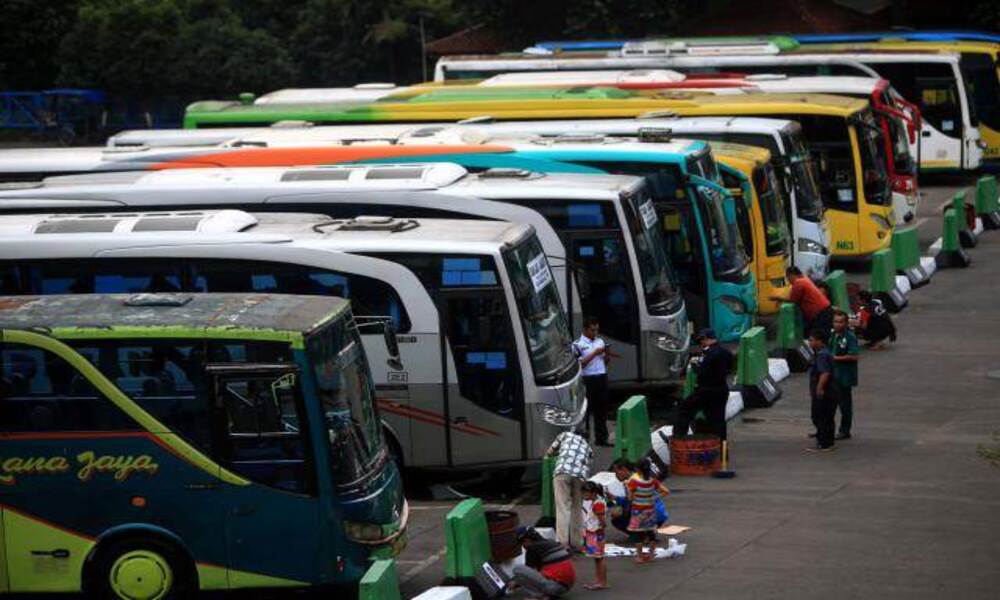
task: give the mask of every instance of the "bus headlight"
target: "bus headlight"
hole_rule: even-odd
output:
[[[742,315],[747,313],[747,305],[739,298],[727,295],[721,295],[719,301],[734,314]]]
[[[771,279],[770,282],[772,286],[777,288],[781,288],[786,286],[786,280],[783,276],[782,278]]]
[[[349,538],[356,542],[369,544],[378,543],[385,539],[388,535],[384,531],[382,525],[371,523],[361,523],[345,521],[343,524],[345,533]]]
[[[882,229],[891,229],[894,225],[881,215],[874,213],[870,213],[869,215],[872,220]]]
[[[566,427],[574,425],[574,414],[553,405],[546,405],[542,407],[542,416],[547,424],[559,427]]]
[[[806,252],[824,255],[828,252],[826,247],[819,242],[808,238],[804,238],[800,237],[797,242],[798,252]]]
[[[683,350],[683,342],[675,339],[669,336],[658,336],[655,342],[657,348],[665,352],[675,352]]]

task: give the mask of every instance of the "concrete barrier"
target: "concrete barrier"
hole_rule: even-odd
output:
[[[557,459],[555,456],[547,456],[542,458],[540,469],[541,515],[535,525],[539,527],[555,527],[555,507],[553,482],[554,470]]]
[[[965,268],[971,264],[971,256],[960,246],[958,224],[959,216],[952,207],[945,211],[943,222],[943,229],[940,247],[935,257],[935,262],[938,268]]]
[[[812,352],[804,340],[803,322],[800,309],[794,303],[782,303],[778,310],[777,321],[776,344],[771,356],[785,359],[790,370],[794,372],[802,372],[807,369],[812,356]]]
[[[895,264],[896,272],[905,276],[913,288],[919,287],[930,282],[931,275],[924,270],[921,264],[917,227],[907,227],[905,228],[897,228],[893,233],[891,243]]]
[[[469,498],[461,502],[452,509],[445,518],[446,549],[446,583],[472,581],[483,565],[491,559],[489,535],[482,502],[479,498]]]
[[[769,407],[781,397],[781,390],[769,375],[765,329],[757,325],[741,335],[737,357],[737,370],[736,383],[743,396],[744,406],[752,408]]]
[[[376,560],[366,572],[360,581],[358,600],[400,600],[399,583],[394,560],[388,559],[386,560]]]
[[[980,178],[977,182],[975,204],[977,216],[981,219],[984,229],[989,230],[993,230],[1000,229],[1000,198],[998,198],[998,188],[995,176],[988,175]]]
[[[469,589],[465,587],[451,586],[439,586],[427,590],[417,596],[413,597],[412,600],[472,600],[472,595]]]
[[[888,310],[899,313],[908,303],[906,296],[897,288],[895,274],[896,270],[893,252],[890,247],[873,252],[871,260],[871,276],[869,288],[873,295],[882,300]]]
[[[966,203],[966,190],[959,190],[953,197],[951,206],[955,211],[957,219],[957,227],[960,245],[967,249],[977,246],[977,237],[972,228],[968,222]]]
[[[619,407],[617,414],[614,454],[614,458],[622,458],[634,464],[646,456],[651,449],[649,416],[645,396],[637,395],[630,398]]]
[[[825,283],[828,285],[831,296],[831,301],[834,307],[846,312],[850,312],[851,308],[847,290],[847,283],[845,271],[839,269],[830,272],[825,279]]]

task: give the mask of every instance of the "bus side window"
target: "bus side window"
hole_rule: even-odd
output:
[[[21,270],[17,264],[12,261],[0,263],[0,294],[5,295],[20,295],[26,293],[22,290],[21,275]]]
[[[520,404],[517,357],[511,350],[514,342],[503,290],[489,289],[465,295],[454,296],[446,295],[447,336],[453,352],[461,395],[479,406],[499,415],[515,419],[520,417]]]
[[[44,349],[16,343],[0,344],[0,360],[2,367],[0,383],[0,431],[18,432],[73,431],[131,431],[141,429],[137,424],[91,384],[87,379],[61,357]]]
[[[225,423],[224,453],[231,469],[253,481],[275,488],[291,492],[309,493],[313,488],[307,461],[308,455],[302,433],[306,427],[297,374],[290,371],[279,374],[220,374],[214,383],[218,402],[223,410]]]
[[[331,271],[302,265],[262,261],[199,259],[188,261],[191,266],[192,292],[272,292],[311,295],[337,296],[351,300],[354,314],[358,316],[391,316],[396,332],[403,333],[410,331],[411,324],[401,299],[392,286],[380,280],[360,275]]]
[[[182,275],[180,262],[175,259],[119,259],[99,259],[93,263],[94,270],[93,291],[97,293],[169,293],[182,291]]]
[[[958,103],[958,94],[953,80],[944,78],[921,78],[916,79],[920,90],[919,102],[922,116],[927,122],[946,135],[957,135],[961,129],[961,114]]]

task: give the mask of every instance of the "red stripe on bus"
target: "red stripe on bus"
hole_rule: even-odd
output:
[[[330,164],[377,159],[390,159],[398,157],[427,156],[447,154],[506,153],[514,151],[511,147],[495,145],[437,145],[433,146],[352,146],[330,147],[264,148],[251,148],[221,151],[152,164],[150,170],[162,170],[178,168],[251,167],[268,167]]]
[[[423,409],[408,406],[397,403],[390,400],[378,400],[380,408],[389,412],[414,419],[419,421],[444,427],[446,423],[446,419],[443,415]],[[499,437],[502,435],[498,432],[467,423],[462,424],[452,424],[452,428],[467,434],[478,435],[489,435]]]

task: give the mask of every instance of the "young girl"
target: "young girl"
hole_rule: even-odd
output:
[[[626,485],[630,503],[631,515],[628,530],[637,552],[635,563],[644,564],[651,562],[655,557],[655,548],[657,521],[655,502],[657,493],[664,496],[670,493],[668,489],[653,476],[653,467],[649,459],[644,459],[639,463],[637,472],[629,480]]]
[[[585,585],[586,589],[593,591],[607,589],[607,570],[604,558],[607,504],[603,496],[603,488],[595,482],[587,481],[582,486],[583,505],[584,547],[586,555],[595,559],[595,582]]]

